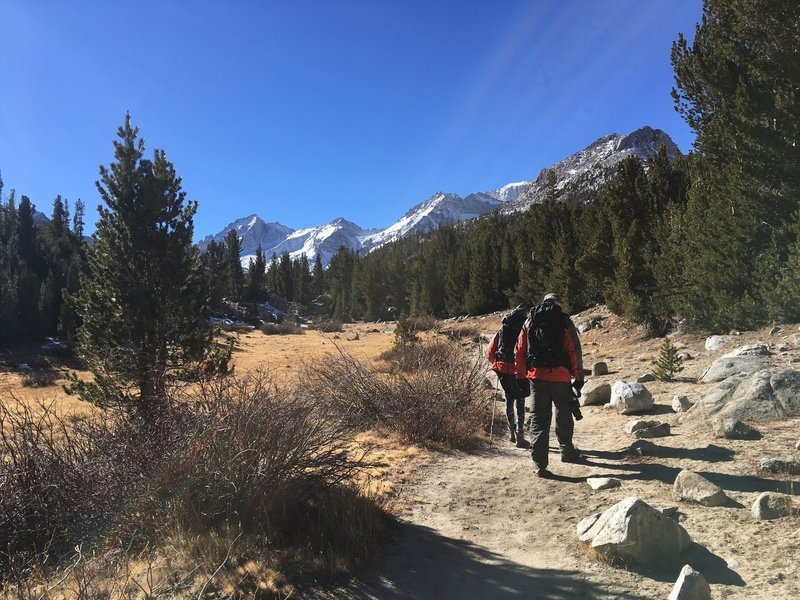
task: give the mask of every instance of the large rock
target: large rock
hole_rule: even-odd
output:
[[[770,520],[784,517],[790,515],[792,511],[792,500],[789,495],[772,492],[764,492],[757,497],[752,507],[752,515],[758,520]]]
[[[600,376],[605,375],[609,373],[608,367],[606,362],[602,361],[598,361],[593,364],[591,368],[592,374],[594,376]]]
[[[759,421],[800,416],[800,372],[786,369],[765,369],[749,375],[741,374],[730,377],[707,391],[681,418],[681,421],[723,419],[731,419],[743,421]]]
[[[759,469],[762,470],[777,474],[790,475],[800,475],[800,460],[793,457],[785,457],[785,458],[770,456],[766,456],[759,460]]]
[[[698,503],[704,506],[720,506],[728,503],[728,498],[723,490],[719,487],[700,475],[688,470],[682,470],[675,479],[673,486],[673,497],[677,500],[686,500]]]
[[[648,410],[653,407],[654,402],[651,394],[644,385],[638,382],[617,381],[612,385],[611,394],[610,405],[621,414],[631,414]]]
[[[731,376],[743,373],[750,374],[769,367],[770,347],[762,343],[756,343],[739,347],[715,360],[701,378],[701,382],[709,383],[723,380]]]
[[[731,343],[733,338],[729,336],[714,335],[707,338],[705,342],[705,350],[711,352],[716,352],[720,350],[727,345]]]
[[[645,439],[665,437],[670,436],[671,431],[671,427],[669,423],[659,423],[659,424],[646,428],[640,429],[634,432],[634,436],[638,439]]]
[[[647,564],[678,561],[682,553],[693,543],[687,532],[675,521],[666,516],[637,497],[628,497],[603,512],[592,515],[579,522],[577,529],[579,540],[597,551],[601,556],[614,562]]]
[[[621,483],[618,479],[605,477],[587,477],[586,482],[592,489],[596,490],[600,490],[609,489],[622,486]]]
[[[736,419],[715,419],[712,423],[712,427],[715,437],[729,439],[753,440],[762,438],[760,432],[751,426]]]
[[[624,427],[624,431],[629,434],[633,434],[640,429],[644,429],[658,425],[660,421],[641,419],[634,419],[626,423]]]
[[[711,600],[711,593],[709,584],[702,574],[694,569],[689,565],[685,565],[682,569],[680,574],[667,600]]]
[[[626,423],[624,428],[625,432],[633,435],[639,439],[648,438],[665,437],[670,435],[670,424],[657,421],[638,419]]]
[[[586,380],[585,384],[581,391],[581,395],[579,399],[581,405],[600,405],[608,403],[611,398],[611,384],[594,380]]]
[[[768,357],[755,355],[742,355],[740,356],[724,356],[714,361],[702,376],[700,380],[703,383],[712,383],[722,381],[730,377],[742,374],[751,374],[761,370],[766,369],[769,365],[769,361]]]
[[[692,406],[692,402],[684,395],[675,395],[672,400],[672,408],[676,413],[681,412],[686,412]]]

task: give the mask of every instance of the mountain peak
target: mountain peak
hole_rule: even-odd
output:
[[[498,209],[506,213],[526,210],[531,204],[541,202],[555,191],[556,197],[568,194],[580,199],[591,198],[594,191],[606,182],[615,165],[628,156],[637,156],[644,161],[663,146],[667,148],[668,156],[673,159],[681,154],[669,135],[661,130],[645,126],[627,135],[613,133],[599,138],[585,148],[542,170],[535,180],[510,183],[491,191],[472,193],[463,198],[457,194],[438,191],[406,212],[397,222],[382,230],[365,230],[343,217],[337,217],[328,224],[296,230],[277,223],[267,223],[254,213],[233,222],[215,236],[209,236],[199,243],[202,250],[211,239],[222,241],[229,230],[236,229],[242,244],[242,261],[244,265],[260,243],[267,257],[288,252],[294,260],[304,254],[311,261],[319,254],[325,266],[343,245],[357,252],[368,252],[413,233],[426,233],[452,223],[474,219]]]

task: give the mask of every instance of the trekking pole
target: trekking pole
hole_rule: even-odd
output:
[[[492,405],[492,414],[490,426],[490,434],[489,445],[491,448],[493,436],[493,428],[495,417],[496,406],[497,400],[497,396],[499,392],[499,376],[498,376],[494,394],[491,399]]]

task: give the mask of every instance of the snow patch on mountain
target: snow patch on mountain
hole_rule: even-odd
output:
[[[431,232],[443,226],[484,216],[496,210],[507,213],[527,210],[533,203],[540,203],[550,195],[589,198],[591,193],[607,182],[616,164],[630,156],[637,156],[644,162],[664,145],[670,158],[680,156],[679,149],[665,132],[649,127],[644,127],[628,135],[611,134],[596,141],[582,150],[541,171],[535,180],[510,183],[491,191],[473,193],[463,198],[453,193],[438,192],[405,213],[397,222],[382,230],[366,230],[341,217],[325,225],[295,230],[278,223],[267,223],[255,214],[236,220],[216,235],[207,237],[198,244],[203,250],[212,239],[221,243],[230,229],[236,229],[242,244],[242,263],[246,268],[260,243],[267,260],[287,252],[294,261],[304,255],[311,264],[318,255],[325,267],[342,246],[357,252],[366,253],[411,234]]]

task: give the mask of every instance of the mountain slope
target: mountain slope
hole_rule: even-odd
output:
[[[626,158],[636,156],[644,162],[662,146],[666,147],[668,156],[673,160],[680,155],[680,151],[668,134],[658,129],[644,127],[626,136],[613,134],[602,137],[584,149],[541,171],[538,176],[523,193],[514,200],[504,205],[504,212],[524,211],[533,204],[542,202],[551,190],[559,197],[568,194],[583,198],[589,193],[597,190],[606,183],[613,171],[613,167]]]
[[[613,167],[626,158],[637,155],[643,162],[663,145],[671,159],[681,153],[667,133],[657,129],[644,127],[628,135],[611,134],[599,139],[582,150],[541,171],[535,180],[510,183],[492,191],[472,193],[463,198],[457,194],[438,192],[409,210],[396,222],[383,230],[366,230],[343,218],[315,227],[295,230],[278,223],[267,223],[255,214],[236,220],[216,235],[207,237],[198,244],[202,250],[211,240],[222,241],[230,229],[236,229],[242,244],[242,264],[246,266],[260,244],[268,260],[275,254],[289,253],[292,259],[297,259],[304,253],[311,263],[319,254],[325,266],[342,245],[356,252],[368,252],[413,233],[425,233],[456,222],[471,220],[498,210],[509,213],[527,210],[532,204],[541,202],[550,194],[560,197],[569,195],[586,200],[598,192],[613,172]]]

